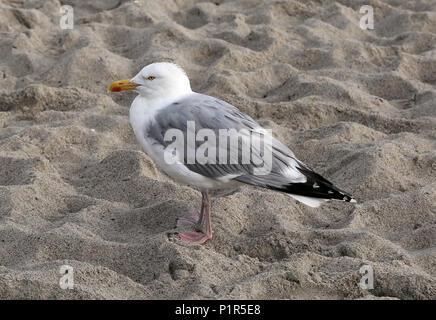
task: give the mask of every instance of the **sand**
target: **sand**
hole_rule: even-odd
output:
[[[0,299],[436,299],[436,4],[435,0],[305,1],[221,1],[203,2],[191,0],[155,1],[1,0],[0,11]],[[177,218],[200,207],[200,193],[175,183],[160,172],[136,142],[128,120],[128,110],[135,93],[109,94],[106,87],[113,81],[133,77],[144,65],[160,61],[175,61],[187,71],[194,90],[226,100],[273,130],[273,134],[291,147],[300,159],[358,199],[357,205],[333,201],[317,209],[304,206],[282,194],[248,187],[233,195],[215,199],[212,204],[214,239],[203,246],[182,243],[171,238]],[[59,29],[61,3],[74,7],[75,21],[74,30]],[[374,30],[359,29],[360,7],[368,3],[374,8]],[[60,289],[61,265],[74,267],[74,289]],[[373,268],[373,289],[360,288],[361,266]]]

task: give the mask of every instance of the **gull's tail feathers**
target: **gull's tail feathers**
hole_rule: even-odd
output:
[[[307,181],[303,183],[292,183],[278,187],[268,187],[268,188],[284,192],[293,198],[311,207],[318,207],[323,203],[330,200],[339,200],[347,202],[356,203],[357,201],[349,194],[336,187],[329,181],[306,166],[301,163],[301,167],[296,168],[306,177]]]

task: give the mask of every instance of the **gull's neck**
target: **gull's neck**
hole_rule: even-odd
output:
[[[130,120],[133,127],[138,126],[143,126],[147,122],[154,119],[154,115],[161,109],[183,98],[188,95],[194,92],[191,90],[186,90],[182,92],[171,92],[171,94],[167,95],[147,97],[140,95],[137,96],[132,103],[130,110]]]
[[[159,96],[147,97],[146,97],[139,95],[134,99],[136,100],[140,100],[141,102],[146,104],[148,109],[159,109],[175,102],[179,100],[188,95],[193,93],[192,90],[185,90],[187,91],[179,92],[173,92],[169,94]]]

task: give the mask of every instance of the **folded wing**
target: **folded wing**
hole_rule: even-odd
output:
[[[154,140],[156,144],[160,149],[168,147],[172,142],[164,139],[166,130],[177,129],[184,133],[184,151],[178,160],[182,163],[191,171],[212,179],[223,181],[233,180],[286,193],[298,200],[310,206],[317,206],[328,199],[336,199],[350,202],[354,202],[351,196],[338,188],[297,159],[291,150],[275,138],[250,117],[231,105],[221,100],[205,95],[194,93],[162,109],[155,115],[155,119],[145,132],[146,138]],[[199,141],[188,139],[188,132],[195,137],[200,137]],[[198,154],[204,156],[200,160]],[[268,151],[271,156],[267,156]],[[210,133],[205,135],[201,133]]]

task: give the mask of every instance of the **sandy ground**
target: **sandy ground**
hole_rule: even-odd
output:
[[[223,299],[376,299],[381,298],[436,299],[436,1],[430,0],[257,1],[253,0],[204,2],[189,0],[157,1],[1,0],[0,13],[0,298],[73,299]],[[112,81],[131,77],[147,64],[159,61],[175,61],[187,71],[194,90],[224,99],[256,119],[292,148],[300,159],[358,199],[358,205],[332,201],[318,209],[309,208],[279,193],[252,188],[212,202],[213,240],[202,247],[169,240],[177,218],[199,208],[201,194],[187,187],[178,185],[162,174],[138,146],[128,121],[128,109],[135,93],[110,94],[105,90]],[[60,30],[60,6],[67,3],[74,8],[75,20],[74,30]],[[374,7],[374,30],[359,29],[360,7],[368,3]],[[61,265],[74,267],[74,289],[64,291],[59,285]],[[374,289],[360,289],[360,268],[366,264],[374,270]]]

